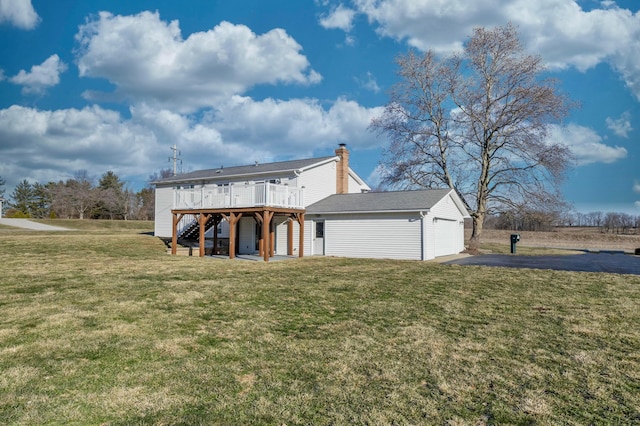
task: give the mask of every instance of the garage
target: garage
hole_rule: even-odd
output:
[[[381,192],[371,192],[356,194],[338,194],[332,195],[308,207],[306,216],[310,229],[317,229],[320,223],[323,230],[323,250],[314,250],[309,246],[310,252],[319,255],[346,257],[403,259],[408,260],[427,260],[458,253],[464,250],[464,219],[470,217],[460,197],[451,189]]]

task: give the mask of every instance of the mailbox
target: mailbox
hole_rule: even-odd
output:
[[[518,234],[511,234],[510,238],[511,242],[511,253],[514,254],[516,253],[516,243],[520,241],[520,235]]]

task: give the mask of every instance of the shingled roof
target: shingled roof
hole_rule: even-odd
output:
[[[335,158],[335,156],[324,157],[267,163],[258,163],[250,165],[227,167],[222,167],[214,169],[201,170],[161,179],[152,183],[156,184],[175,183],[213,179],[225,178],[226,179],[239,176],[260,175],[266,175],[276,173],[284,173],[298,171],[305,168],[328,161]]]
[[[345,213],[395,211],[425,211],[430,209],[452,191],[451,189],[432,189],[428,190],[399,191],[391,192],[375,192],[361,193],[339,194],[332,195],[313,204],[307,207],[307,214]]]

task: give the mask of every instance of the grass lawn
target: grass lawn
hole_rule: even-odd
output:
[[[270,263],[218,260],[166,255],[164,244],[150,235],[151,225],[134,221],[123,226],[98,222],[72,226],[65,221],[45,222],[83,230],[62,232],[38,232],[0,227],[0,424],[93,424],[97,425],[286,424],[627,424],[640,422],[640,276],[453,266],[416,262],[315,258]]]

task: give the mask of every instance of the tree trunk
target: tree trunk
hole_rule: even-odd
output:
[[[484,214],[472,214],[472,234],[469,243],[469,251],[475,251],[479,249],[481,236],[483,228],[484,218]]]

